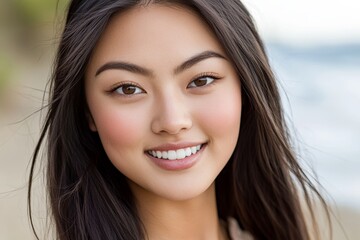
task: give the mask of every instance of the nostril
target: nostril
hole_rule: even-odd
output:
[[[192,127],[192,121],[190,116],[176,117],[178,118],[172,117],[170,117],[162,116],[157,119],[154,120],[151,127],[153,132],[159,134],[168,134],[175,135],[180,133],[181,132],[186,131]]]
[[[154,133],[161,134],[169,134],[174,135],[187,130],[192,127],[192,123],[191,106],[187,105],[183,95],[182,95],[176,90],[167,89],[167,91],[160,92],[153,106],[153,114],[152,129]]]

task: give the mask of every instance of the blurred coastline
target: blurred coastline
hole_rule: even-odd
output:
[[[329,194],[329,202],[336,218],[333,222],[334,235],[332,239],[339,240],[345,239],[356,240],[360,235],[360,177],[358,173],[360,169],[360,151],[358,147],[360,140],[360,70],[360,43],[319,44],[303,47],[277,42],[265,41],[271,63],[278,79],[282,86],[285,110],[297,131],[293,132],[299,137],[299,144],[304,151],[301,156],[314,168],[321,183]],[[57,41],[56,36],[62,26],[53,22],[61,22],[65,1],[59,1],[59,6],[56,6],[56,1],[49,1],[46,5],[44,0],[24,1],[8,1],[0,7],[0,173],[0,239],[26,240],[33,239],[27,215],[27,179],[30,159],[39,136],[41,125],[41,118],[45,113],[37,112],[42,108],[45,87],[51,73],[51,67]],[[37,176],[34,195],[38,200],[35,204],[35,215],[38,219],[40,230],[46,217],[45,195],[40,172]],[[326,232],[326,223],[323,230]]]
[[[360,43],[346,44],[317,45],[308,47],[292,46],[276,43],[268,43],[267,45],[270,61],[278,80],[282,87],[283,103],[286,112],[295,127],[295,134],[303,143],[305,150],[304,156],[306,161],[310,161],[324,186],[335,199],[342,204],[360,209],[360,176],[358,172],[360,168],[360,151],[359,147],[360,139],[360,114],[358,110],[360,106]]]

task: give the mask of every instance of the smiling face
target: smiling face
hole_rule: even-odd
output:
[[[85,79],[86,97],[92,118],[89,123],[91,129],[98,132],[105,151],[113,165],[128,178],[133,191],[147,193],[171,200],[182,200],[194,198],[207,190],[228,161],[235,147],[240,127],[241,105],[240,81],[218,40],[199,16],[187,9],[153,4],[146,7],[135,7],[112,18],[96,47],[88,66]]]

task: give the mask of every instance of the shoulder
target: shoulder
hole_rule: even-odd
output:
[[[241,229],[237,222],[234,218],[230,217],[227,220],[228,229],[229,235],[231,240],[254,240],[254,239],[251,234]]]

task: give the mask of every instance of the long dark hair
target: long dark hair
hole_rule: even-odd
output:
[[[255,239],[300,240],[310,239],[310,231],[305,219],[301,202],[305,202],[314,221],[314,210],[311,203],[313,193],[325,204],[323,199],[297,162],[286,126],[277,86],[262,43],[249,13],[239,0],[144,1],[138,0],[72,0],[69,6],[65,25],[55,61],[53,73],[50,84],[50,99],[47,114],[41,136],[34,153],[30,173],[28,197],[31,224],[36,235],[31,215],[31,189],[35,164],[43,142],[47,141],[47,187],[52,216],[56,226],[57,239],[63,240],[98,239],[145,239],[146,233],[138,216],[133,197],[124,177],[110,162],[102,146],[97,133],[90,131],[88,124],[88,110],[84,92],[84,73],[91,54],[102,33],[113,15],[135,6],[155,3],[162,4],[179,4],[193,9],[204,19],[216,35],[231,60],[241,81],[242,101],[241,129],[237,145],[229,161],[216,180],[216,192],[219,217],[225,219],[230,216],[236,219],[242,228],[251,233]]]

